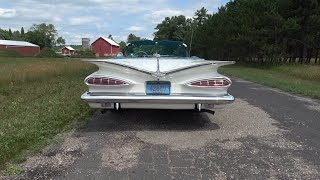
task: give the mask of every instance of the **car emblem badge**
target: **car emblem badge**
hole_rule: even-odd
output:
[[[156,72],[152,73],[151,75],[154,77],[159,79],[160,78],[165,76],[166,74],[161,72],[160,70],[160,66],[159,59],[160,55],[158,54],[156,55],[157,59],[157,68]]]

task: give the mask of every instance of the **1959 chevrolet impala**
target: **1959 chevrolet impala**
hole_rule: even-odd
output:
[[[160,41],[158,42],[146,40],[147,41],[136,41],[128,44],[124,56],[118,56],[113,59],[103,59],[85,60],[97,65],[100,69],[86,78],[85,82],[89,89],[80,97],[85,101],[93,108],[110,109],[118,110],[122,108],[125,109],[195,109],[199,111],[206,109],[212,109],[215,105],[232,103],[235,99],[227,91],[231,84],[231,79],[218,73],[217,70],[221,66],[235,63],[230,61],[210,61],[193,57],[188,57],[187,47],[184,43],[173,41]]]

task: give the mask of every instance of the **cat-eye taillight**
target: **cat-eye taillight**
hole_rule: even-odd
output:
[[[87,85],[99,85],[112,86],[116,86],[129,85],[129,83],[125,81],[115,78],[103,77],[91,77],[85,80],[85,81]]]
[[[226,78],[210,78],[206,79],[201,79],[192,81],[186,84],[193,87],[227,87],[231,85],[231,80]]]

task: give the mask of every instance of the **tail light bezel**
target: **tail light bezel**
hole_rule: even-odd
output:
[[[89,86],[96,86],[113,87],[128,86],[132,83],[130,82],[129,81],[122,78],[110,76],[90,76],[92,77],[87,77],[84,81],[85,84]],[[100,84],[91,83],[87,82],[91,79],[94,79],[95,82],[97,78],[98,79],[100,80]],[[108,82],[108,83],[111,81],[106,81],[107,79],[111,80],[110,79],[115,81],[115,84],[104,84],[101,82]],[[116,84],[117,82],[118,81],[123,83],[117,84]]]
[[[186,85],[190,87],[197,88],[227,88],[231,86],[232,82],[230,78],[226,77],[207,77],[205,78],[198,78],[187,82]],[[217,81],[215,80],[219,80],[221,81],[222,79],[222,84],[220,85],[210,85],[210,81]],[[209,85],[200,85],[202,84],[196,85],[194,85],[192,84],[198,81],[199,82],[203,81],[207,81]],[[223,84],[223,81],[228,81],[228,84],[226,85]]]

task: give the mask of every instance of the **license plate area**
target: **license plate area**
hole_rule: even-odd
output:
[[[149,95],[170,95],[171,85],[171,83],[167,81],[147,81],[146,84],[146,94]]]

